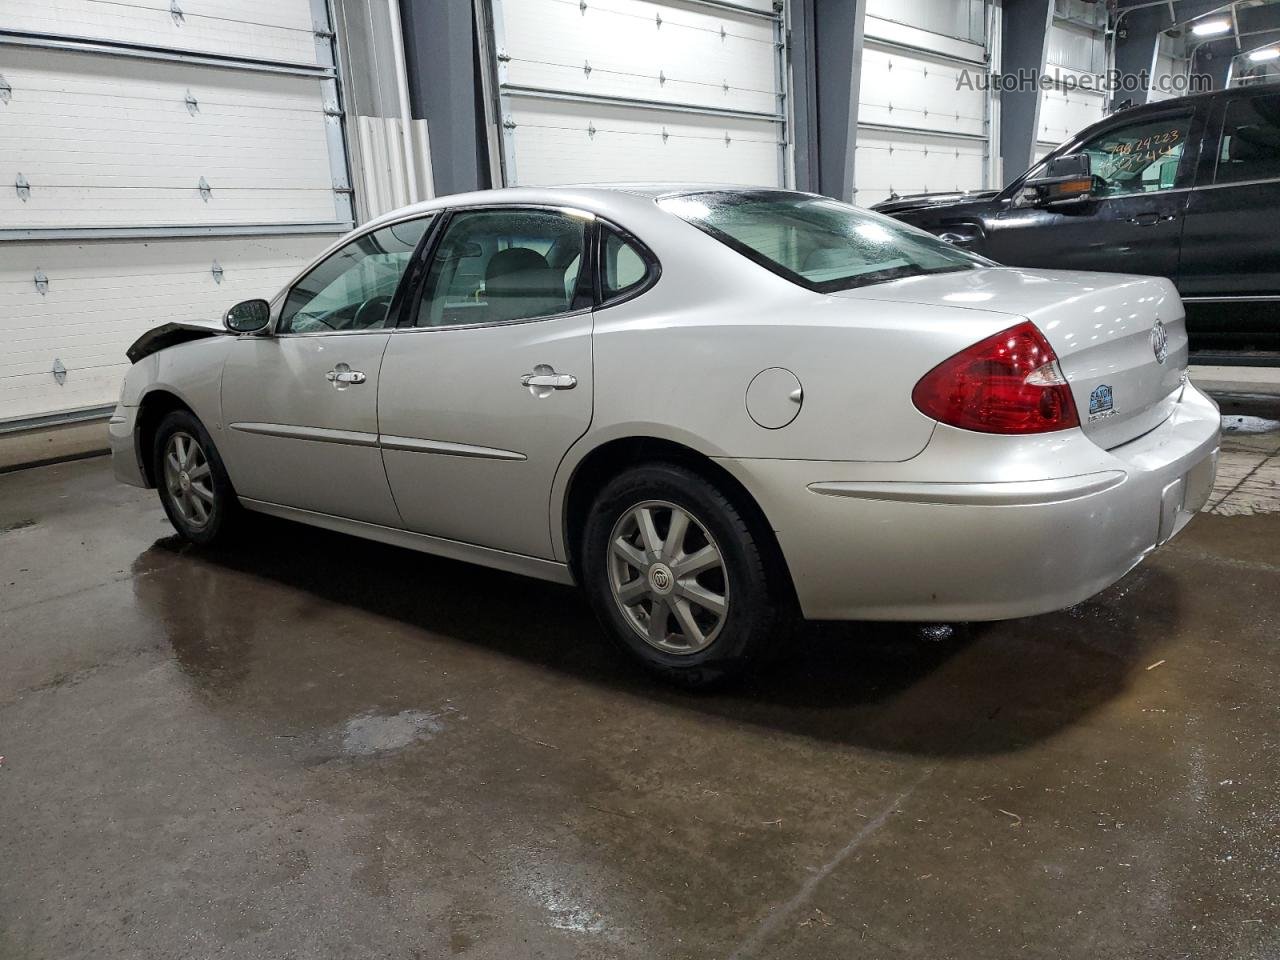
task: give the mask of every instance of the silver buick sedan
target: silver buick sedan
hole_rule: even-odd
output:
[[[1220,437],[1217,407],[1188,380],[1183,306],[1169,281],[1138,276],[1004,268],[899,223],[822,197],[786,191],[622,184],[616,187],[511,189],[442,198],[381,217],[335,243],[272,299],[237,304],[220,324],[167,324],[140,338],[110,430],[116,474],[124,482],[156,488],[176,530],[199,545],[224,537],[250,510],[584,588],[607,632],[651,668],[689,684],[712,680],[771,647],[792,612],[814,619],[977,620],[1019,617],[1067,607],[1106,588],[1180,530],[1208,499]]]

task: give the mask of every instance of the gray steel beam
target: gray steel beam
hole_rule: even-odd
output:
[[[1197,47],[1192,55],[1189,67],[1191,73],[1209,77],[1211,89],[1218,90],[1225,87],[1229,76],[1235,48],[1234,38],[1228,37],[1221,41],[1203,43]]]
[[[791,122],[789,132],[793,148],[795,189],[808,192],[819,192],[819,172],[816,63],[814,36],[814,0],[792,0],[789,6],[787,45],[790,55],[791,79]]]
[[[442,195],[486,188],[491,185],[479,84],[474,11],[471,3],[433,0],[400,0],[410,98],[414,118],[427,119],[431,135],[431,157],[437,192]]]
[[[1007,75],[1040,77],[1045,68],[1054,9],[1053,0],[1004,0],[1001,41],[1001,72]],[[1004,181],[1006,185],[1021,174],[1031,165],[1039,122],[1040,107],[1042,99],[1038,83],[1000,92],[1000,148]]]
[[[854,169],[859,97],[863,55],[866,0],[811,0],[813,13],[811,44],[808,53],[813,62],[812,87],[813,112],[817,120],[808,132],[809,137],[817,136],[816,184],[811,170],[809,188],[829,196],[849,202],[854,200]]]

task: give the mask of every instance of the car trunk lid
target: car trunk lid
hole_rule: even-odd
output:
[[[1032,321],[1051,344],[1071,388],[1083,430],[1097,445],[1110,449],[1152,430],[1174,412],[1184,380],[1188,353],[1184,309],[1171,282],[1158,278],[1078,272],[992,268],[915,277],[845,291],[834,295],[854,300],[927,303],[1002,313]]]

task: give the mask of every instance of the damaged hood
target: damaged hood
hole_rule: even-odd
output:
[[[162,324],[150,329],[141,336],[127,349],[126,354],[131,363],[137,363],[147,356],[169,347],[193,340],[220,335],[230,335],[220,320],[181,320]]]

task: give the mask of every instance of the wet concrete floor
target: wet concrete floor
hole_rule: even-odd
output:
[[[575,591],[265,519],[252,544],[235,552],[192,549],[175,540],[153,494],[114,484],[107,460],[93,459],[0,477],[0,957],[825,958],[841,957],[1274,958],[1280,955],[1280,513],[1207,513],[1113,589],[1066,612],[1022,621],[927,630],[905,626],[819,625],[806,630],[780,666],[729,689],[694,695],[656,685],[608,648]],[[1280,446],[1264,427],[1241,441],[1245,457]]]

